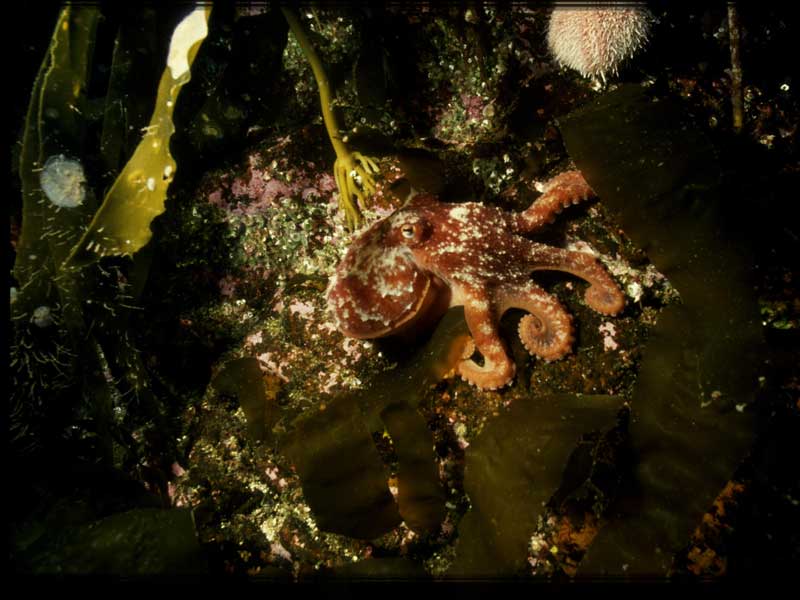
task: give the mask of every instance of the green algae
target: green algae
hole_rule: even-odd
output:
[[[149,123],[153,107],[152,85],[157,83],[161,59],[158,53],[157,27],[158,15],[156,10],[142,6],[134,18],[123,19],[119,26],[114,42],[109,81],[105,96],[99,148],[105,171],[104,175],[109,177],[108,186],[114,180],[139,143],[142,129]]]
[[[762,340],[758,309],[750,282],[752,263],[746,245],[731,225],[737,203],[723,195],[718,161],[711,143],[687,120],[681,109],[664,100],[652,101],[638,85],[624,85],[564,119],[560,126],[571,157],[632,240],[641,247],[681,294],[682,304],[669,306],[661,313],[646,348],[632,400],[631,438],[636,458],[631,490],[611,510],[611,519],[593,543],[579,569],[583,573],[666,574],[675,553],[680,550],[753,441],[753,409]]]
[[[40,465],[52,466],[53,456],[63,456],[63,469],[72,474],[87,464],[97,464],[118,473],[142,462],[143,454],[154,451],[152,431],[167,431],[166,411],[151,387],[151,379],[129,331],[131,313],[149,272],[149,253],[130,264],[111,260],[93,263],[90,268],[63,268],[99,207],[92,190],[101,186],[103,177],[85,165],[94,166],[89,143],[102,115],[96,108],[101,103],[87,98],[96,34],[104,18],[98,6],[66,6],[60,12],[51,41],[32,91],[23,134],[19,171],[22,185],[22,232],[16,248],[15,274],[21,289],[12,307],[12,405],[15,409],[14,467],[46,489],[53,485]],[[188,537],[196,544],[191,514],[164,512],[152,517],[136,512],[111,516],[49,540],[31,569],[43,572],[96,572],[139,573],[179,568],[167,555],[172,550],[159,544],[183,543]],[[100,139],[100,162],[111,174],[117,170],[126,144],[109,145],[111,140],[126,139],[130,132],[119,112],[108,112],[121,101],[123,83],[111,81]],[[146,570],[136,570],[144,564],[137,553],[147,554]],[[112,71],[118,72],[120,53],[116,53]],[[143,531],[144,538],[136,538],[130,530]]]
[[[187,68],[175,76],[172,65],[168,65],[164,70],[159,84],[153,114],[142,139],[129,160],[107,193],[100,208],[76,245],[72,249],[66,263],[71,266],[84,266],[103,256],[110,255],[131,256],[148,243],[152,236],[150,225],[153,219],[164,211],[168,189],[174,177],[177,164],[170,153],[169,144],[175,129],[172,118],[180,89],[191,79],[191,67],[206,34],[202,34],[190,45],[186,53]],[[211,9],[207,6],[202,12],[207,23]]]
[[[67,210],[47,199],[40,182],[40,174],[49,158],[68,154],[72,157],[81,157],[86,125],[82,115],[86,110],[86,92],[88,73],[100,11],[95,7],[65,7],[60,13],[51,42],[33,87],[24,129],[20,162],[23,201],[22,226],[13,273],[20,284],[20,296],[14,304],[14,312],[21,313],[52,297],[53,279],[56,268],[64,258],[94,209],[91,195],[79,206]],[[62,300],[65,304],[72,299],[62,292]]]
[[[374,160],[370,157],[349,149],[334,110],[329,80],[321,61],[309,39],[305,29],[295,13],[290,8],[281,8],[295,39],[301,48],[312,69],[318,88],[321,111],[329,139],[336,155],[334,167],[334,175],[339,192],[339,206],[344,215],[348,228],[355,229],[363,222],[362,210],[366,208],[368,199],[376,190],[373,174],[378,174],[379,170]]]
[[[245,414],[249,434],[253,440],[267,440],[277,417],[277,406],[268,401],[262,374],[258,359],[251,357],[230,360],[212,382],[213,387],[221,393],[235,396]]]
[[[553,394],[521,399],[513,403],[510,409],[488,423],[466,452],[464,487],[470,498],[471,508],[460,523],[455,559],[445,576],[451,578],[506,578],[523,574],[528,543],[544,513],[546,504],[561,485],[564,468],[581,435],[591,431],[604,430],[613,426],[623,400],[614,396],[567,394]]]
[[[88,126],[91,119],[86,93],[97,27],[101,19],[100,8],[92,6],[67,6],[61,11],[48,50],[33,87],[23,135],[19,169],[23,195],[22,228],[13,272],[20,285],[20,291],[12,309],[12,319],[18,323],[17,335],[25,337],[24,322],[39,305],[57,308],[60,338],[51,353],[62,374],[70,371],[69,347],[85,336],[86,321],[92,319],[84,305],[92,302],[100,276],[95,272],[78,272],[62,268],[95,230],[103,231],[107,225],[104,214],[108,202],[95,214],[97,207],[91,184],[85,191],[85,198],[77,202],[71,197],[77,184],[72,170],[84,168],[78,157],[84,157]],[[125,137],[124,124],[107,112],[100,144],[110,170],[120,149],[109,147],[110,140]],[[142,213],[129,206],[126,213],[116,206],[113,218],[125,228],[135,223]],[[117,106],[119,91],[109,91],[108,106]],[[196,45],[189,54],[196,53]]]
[[[407,404],[394,403],[381,412],[381,418],[393,442],[398,460],[398,509],[406,524],[412,531],[423,534],[437,532],[445,516],[445,505],[444,494],[438,475],[433,449],[432,436],[422,415]]]
[[[361,416],[356,398],[352,396],[339,396],[319,411],[302,419],[283,450],[292,461],[301,479],[304,496],[312,510],[318,527],[322,530],[362,539],[372,539],[394,528],[402,521],[387,485],[388,471],[382,463],[371,436]]]
[[[84,167],[90,129],[97,119],[86,97],[97,29],[103,17],[98,6],[67,6],[60,12],[51,41],[33,88],[24,128],[19,169],[23,194],[22,227],[13,272],[21,287],[12,308],[12,321],[15,325],[12,364],[20,380],[27,374],[30,386],[15,385],[15,396],[39,400],[46,390],[74,389],[84,383],[96,399],[98,414],[109,416],[108,403],[118,393],[110,383],[109,364],[137,362],[134,351],[118,358],[116,350],[124,354],[129,301],[135,298],[126,293],[125,278],[116,266],[110,272],[99,266],[94,269],[63,269],[94,227],[103,230],[103,206],[98,213],[93,189],[99,182],[86,182]],[[116,77],[124,68],[125,59],[118,42],[106,102],[100,152],[109,171],[115,171],[123,146],[111,146],[110,141],[128,137],[127,125],[112,108],[120,105],[122,91]],[[139,293],[149,268],[149,255],[130,268]],[[44,327],[33,317],[46,308],[52,316],[52,326]],[[139,215],[117,213],[119,222],[135,223]],[[128,369],[129,380],[135,381],[137,376]],[[197,50],[197,44],[189,52],[191,60]],[[188,67],[180,82],[188,79]]]
[[[58,272],[58,267],[96,208],[91,190],[84,187],[83,165],[80,160],[86,136],[87,84],[100,13],[97,7],[68,7],[62,9],[32,90],[23,131],[19,168],[22,191],[22,229],[17,245],[13,274],[21,288],[11,307],[12,334],[10,346],[12,427],[14,446],[24,454],[38,450],[50,440],[41,433],[57,426],[57,412],[73,404],[70,393],[80,386],[83,378],[90,379],[89,371],[102,372],[94,346],[86,341],[84,316],[81,304],[93,283],[89,278],[80,278]],[[101,408],[108,395],[95,403],[94,412],[102,421],[107,419],[108,411]],[[54,398],[68,400],[55,409],[45,404]],[[47,313],[48,319],[36,318]]]
[[[301,479],[303,491],[320,529],[363,539],[371,539],[388,532],[404,520],[411,529],[419,533],[428,533],[437,529],[444,516],[444,497],[435,467],[432,436],[417,409],[425,389],[440,379],[459,357],[467,338],[463,309],[452,309],[445,314],[429,341],[403,365],[377,376],[364,389],[335,397],[320,410],[298,418],[284,443],[284,451],[294,464]],[[398,457],[398,505],[388,491],[389,474],[373,442],[371,433],[383,433],[384,427],[392,438]]]

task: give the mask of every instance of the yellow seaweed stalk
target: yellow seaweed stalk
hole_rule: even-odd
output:
[[[329,82],[321,62],[297,16],[289,8],[281,8],[295,38],[311,66],[319,91],[322,114],[327,133],[337,157],[334,164],[334,176],[339,192],[339,207],[344,213],[347,227],[352,230],[358,227],[363,220],[361,209],[366,208],[366,201],[376,188],[373,174],[380,172],[373,159],[358,152],[349,150],[340,134],[341,129],[333,109]]]

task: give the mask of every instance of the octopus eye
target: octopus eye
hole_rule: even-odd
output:
[[[414,227],[413,225],[405,225],[401,227],[402,235],[406,238],[413,238],[415,234]]]

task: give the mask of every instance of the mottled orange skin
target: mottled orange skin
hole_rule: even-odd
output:
[[[520,322],[519,335],[530,353],[550,361],[569,353],[573,339],[571,317],[556,299],[530,280],[532,270],[565,270],[590,282],[585,298],[591,308],[606,315],[618,314],[625,306],[623,293],[601,264],[593,256],[536,243],[522,236],[536,231],[553,220],[564,207],[594,195],[579,171],[569,171],[546,183],[544,192],[528,210],[515,214],[474,202],[458,204],[441,203],[430,195],[417,195],[408,204],[363,232],[353,243],[333,276],[328,291],[328,303],[339,330],[350,337],[377,338],[402,332],[429,318],[435,307],[462,306],[475,346],[484,358],[483,366],[468,358],[459,363],[458,372],[466,380],[483,389],[496,389],[511,382],[516,369],[498,332],[500,317],[512,306],[530,312]]]

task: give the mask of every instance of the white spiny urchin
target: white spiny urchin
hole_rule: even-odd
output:
[[[556,6],[551,15],[548,30],[548,45],[553,55],[559,63],[579,71],[583,76],[605,81],[607,75],[616,73],[623,60],[630,57],[646,43],[652,17],[651,13],[643,6],[627,5],[618,6],[606,4],[581,6]]]

